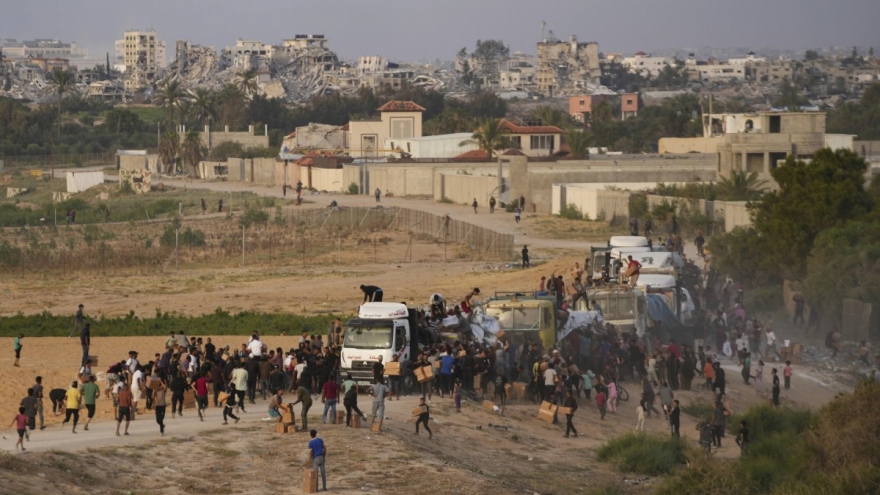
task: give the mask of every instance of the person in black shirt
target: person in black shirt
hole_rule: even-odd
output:
[[[779,406],[780,387],[780,383],[776,368],[771,369],[772,377],[772,402],[775,408]]]
[[[566,414],[566,430],[565,437],[568,438],[571,432],[574,437],[578,437],[578,433],[572,423],[573,413],[578,409],[578,405],[576,400],[572,396],[571,390],[566,390],[566,397],[563,406],[571,409],[570,414]]]
[[[746,420],[742,420],[740,423],[740,430],[738,435],[735,441],[741,450],[741,456],[745,456],[747,453],[749,442],[749,431]]]
[[[382,289],[376,286],[370,285],[363,285],[363,283],[360,287],[364,294],[364,303],[369,302],[382,302],[383,298],[383,293]]]
[[[378,361],[373,364],[373,378],[374,382],[378,383],[383,382],[384,378],[384,366],[382,362],[382,356],[378,356]]]
[[[671,431],[672,436],[677,438],[680,437],[680,409],[678,400],[673,400],[673,407],[668,413]]]
[[[212,342],[210,337],[207,338],[207,342],[204,347],[205,360],[210,362],[214,362],[215,358],[216,346]]]
[[[508,379],[504,372],[503,367],[497,367],[494,379],[494,404],[500,407],[500,414],[504,415],[506,392],[505,387],[508,383]]]
[[[90,324],[86,323],[82,328],[80,335],[82,349],[83,353],[81,363],[81,365],[85,365],[89,358],[90,338]]]

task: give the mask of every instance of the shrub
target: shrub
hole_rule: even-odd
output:
[[[649,208],[646,193],[635,193],[630,195],[628,203],[629,217],[632,218],[636,218],[647,219],[649,216]]]
[[[675,466],[683,464],[688,460],[685,454],[685,445],[680,439],[630,433],[613,439],[601,447],[597,453],[597,460],[605,462],[610,462],[620,471],[656,476],[670,473]]]
[[[347,190],[347,194],[351,195],[355,195],[359,194],[359,186],[356,182],[352,181],[349,185]]]
[[[752,313],[773,311],[783,306],[783,290],[781,286],[770,286],[766,287],[760,287],[745,291],[745,303]]]
[[[559,217],[574,220],[589,220],[589,218],[583,214],[577,205],[573,203],[569,203],[561,208],[559,213]]]

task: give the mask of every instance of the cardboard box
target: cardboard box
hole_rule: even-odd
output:
[[[294,422],[293,414],[289,411],[283,411],[282,414],[281,418],[282,423],[287,424],[293,424]]]
[[[543,409],[539,409],[538,416],[537,414],[537,419],[544,421],[548,423],[553,423],[554,413],[551,411]]]
[[[483,375],[477,375],[479,376],[474,376],[473,381],[473,386],[474,390],[481,390],[482,388],[482,381]]]
[[[351,424],[351,428],[361,428],[361,417],[356,414],[353,414],[352,417]]]
[[[374,432],[381,432],[382,422],[383,424],[383,419],[381,418],[374,418],[371,422],[371,431]]]
[[[160,388],[161,384],[161,380],[157,377],[149,377],[151,378],[147,378],[147,386],[148,388],[153,390],[157,390]]]
[[[419,416],[422,414],[422,410],[421,407],[417,407],[412,410],[412,415],[415,416]]]
[[[194,394],[190,393],[184,393],[183,405],[184,409],[191,409],[196,407],[196,402]]]
[[[89,355],[88,357],[90,361],[92,367],[96,367],[99,366],[99,357],[96,355]]]
[[[347,414],[343,411],[337,411],[336,413],[336,417],[334,418],[335,422],[334,424],[345,424],[345,414]]]
[[[431,366],[424,366],[426,367],[416,368],[414,372],[418,381],[422,383],[433,380],[434,376],[433,370]]]
[[[218,403],[222,405],[220,406],[223,407],[222,404],[224,404],[228,401],[229,397],[229,394],[225,392],[220,392],[218,395]]]
[[[302,491],[305,493],[318,493],[318,471],[310,468],[304,468],[303,473],[303,486]]]
[[[400,362],[396,362],[392,361],[385,364],[384,367],[384,376],[400,376]]]
[[[527,394],[528,386],[526,383],[518,382],[514,382],[512,389],[512,398],[522,399],[526,398]]]
[[[501,340],[505,338],[506,334],[503,330],[499,330],[495,335],[497,339]]]
[[[277,423],[276,426],[276,433],[287,433],[287,430],[288,426],[283,423]]]
[[[494,412],[494,408],[495,404],[491,401],[485,399],[482,403],[483,408],[484,408],[490,411],[490,412]]]
[[[505,393],[505,397],[508,399],[512,398],[512,388],[511,384],[505,384],[504,387]]]
[[[572,408],[566,407],[558,407],[557,410],[557,414],[562,415],[567,415],[572,414],[571,409]]]

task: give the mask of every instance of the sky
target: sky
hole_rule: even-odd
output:
[[[234,44],[237,38],[277,43],[296,34],[324,34],[330,41],[330,48],[349,61],[363,55],[380,55],[395,61],[438,59],[451,60],[462,47],[472,50],[477,39],[501,39],[514,51],[535,53],[535,44],[541,37],[541,22],[561,40],[575,34],[580,41],[597,41],[601,52],[629,53],[689,47],[769,47],[795,50],[836,46],[875,46],[880,51],[880,31],[875,27],[880,15],[880,0],[388,0],[342,0],[320,1],[284,0],[113,0],[3,0],[0,6],[0,38],[56,38],[88,48],[93,58],[113,49],[113,43],[127,29],[153,28],[168,47],[168,58],[173,56],[174,40],[183,39],[217,48]]]

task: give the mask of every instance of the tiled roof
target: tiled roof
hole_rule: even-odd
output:
[[[457,159],[482,158],[487,158],[487,154],[485,150],[471,150],[455,156],[454,158]]]
[[[527,156],[522,151],[514,148],[512,148],[507,150],[502,153],[501,154],[505,156]]]
[[[554,126],[522,126],[514,124],[506,119],[502,119],[501,124],[504,127],[512,134],[562,134],[564,131],[558,127]]]
[[[411,101],[405,101],[393,100],[395,101],[390,101],[378,108],[377,111],[382,112],[424,112],[426,109]]]

